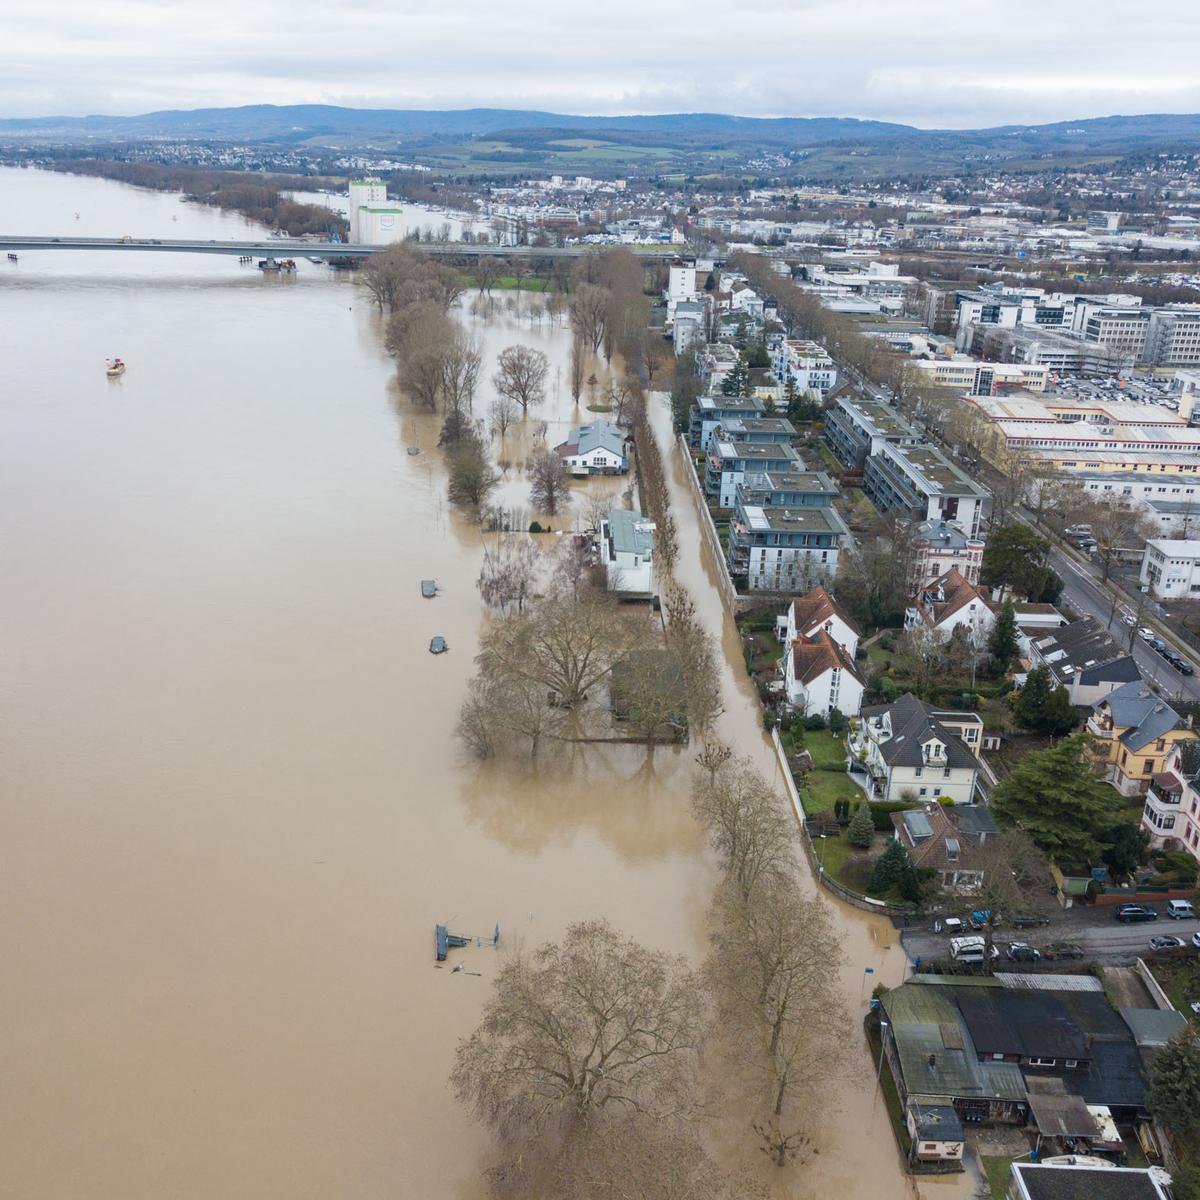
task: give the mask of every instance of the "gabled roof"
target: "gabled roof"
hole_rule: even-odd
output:
[[[808,635],[835,616],[852,629],[858,636],[858,629],[823,586],[817,585],[804,595],[796,598],[792,602],[792,621],[796,631]]]
[[[906,811],[890,814],[898,840],[905,846],[914,865],[919,868],[975,870],[979,867],[979,839],[958,826],[950,809],[940,804],[927,804],[923,809]]]
[[[985,593],[967,581],[954,566],[947,572],[922,588],[918,596],[917,602],[927,622],[936,628],[973,601],[980,601],[985,608],[989,605]]]
[[[1098,713],[1105,711],[1110,715],[1115,730],[1121,730],[1117,737],[1128,749],[1136,751],[1169,732],[1183,726],[1182,718],[1140,679],[1120,686],[1095,704],[1092,710]]]
[[[616,424],[602,420],[597,420],[570,430],[567,440],[555,448],[561,456],[585,454],[602,449],[622,458],[625,457],[625,435]]]
[[[848,672],[862,685],[863,681],[855,669],[853,661],[837,642],[822,628],[814,636],[794,639],[791,646],[793,676],[800,682],[807,685],[829,671],[840,668]]]
[[[1079,671],[1082,683],[1128,682],[1142,678],[1132,659],[1120,649],[1104,629],[1092,617],[1086,617],[1031,638],[1038,662],[1046,664],[1059,684],[1069,684]]]
[[[979,764],[977,758],[956,733],[950,730],[933,716],[934,711],[909,692],[890,705],[863,708],[862,715],[866,719],[887,714],[890,720],[891,738],[877,742],[879,755],[891,766],[926,766],[922,748],[923,744],[932,738],[936,738],[946,746],[944,765],[949,767],[978,770]]]

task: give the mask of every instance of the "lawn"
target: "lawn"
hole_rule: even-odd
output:
[[[981,1156],[988,1183],[993,1200],[1003,1200],[1011,1174],[1011,1166],[1014,1161],[1028,1156]]]
[[[884,649],[877,641],[866,648],[866,653],[869,660],[877,666],[880,670],[885,671],[891,666],[895,652]]]
[[[1193,957],[1155,959],[1149,966],[1155,978],[1178,1010],[1195,1025],[1200,1025],[1200,1016],[1191,1011],[1190,1003],[1200,1000],[1200,961]]]
[[[834,770],[844,775],[844,769],[846,762],[846,753],[844,745],[838,736],[827,730],[803,731],[802,745],[812,757],[815,767],[819,770]]]

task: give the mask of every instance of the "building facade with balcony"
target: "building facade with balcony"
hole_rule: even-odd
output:
[[[755,397],[728,397],[717,394],[700,396],[692,407],[689,428],[689,441],[692,446],[707,451],[711,448],[714,434],[722,421],[737,419],[754,419],[762,417],[765,407],[765,402]]]
[[[1197,735],[1189,720],[1183,718],[1140,679],[1117,688],[1095,704],[1087,722],[1087,730],[1096,740],[1097,755],[1105,766],[1105,778],[1124,795],[1135,795],[1147,791],[1153,777],[1163,772],[1166,763],[1178,744],[1196,741]]]
[[[982,536],[969,536],[959,524],[940,520],[920,522],[913,530],[913,552],[909,580],[909,590],[912,595],[952,569],[956,569],[965,581],[973,586],[979,583],[985,540]]]
[[[978,714],[936,710],[908,693],[890,705],[866,707],[850,736],[850,767],[852,776],[866,775],[864,786],[869,798],[876,801],[923,800],[966,805],[975,800],[981,767],[976,751],[983,741],[983,720]]]
[[[744,482],[748,474],[781,471],[802,471],[805,465],[796,451],[790,444],[754,444],[730,441],[715,437],[707,456],[704,486],[706,496],[721,508],[732,509],[737,501],[737,487]]]
[[[1168,757],[1165,770],[1153,776],[1147,792],[1141,825],[1149,836],[1153,847],[1169,850],[1184,849],[1200,862],[1200,741],[1193,740],[1176,743]]]
[[[897,510],[918,521],[935,520],[954,522],[971,538],[979,537],[990,494],[932,446],[903,446],[886,443],[867,459],[864,466],[863,490],[881,512]]]
[[[921,439],[917,431],[897,413],[882,402],[872,399],[851,400],[845,397],[839,397],[825,415],[823,436],[839,461],[850,470],[861,470],[870,456],[877,453],[886,444],[917,446]]]
[[[732,576],[745,576],[748,589],[791,593],[807,591],[816,584],[830,581],[836,576],[839,548],[850,532],[833,506],[788,508],[766,507],[739,503],[729,524],[727,562]]]

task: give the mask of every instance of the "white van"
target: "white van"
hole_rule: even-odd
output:
[[[984,960],[985,940],[982,936],[962,936],[951,938],[950,943],[951,956],[955,961],[970,964],[982,964]]]
[[[1185,900],[1169,900],[1166,906],[1166,915],[1173,919],[1189,919],[1195,917],[1195,910],[1192,902]]]

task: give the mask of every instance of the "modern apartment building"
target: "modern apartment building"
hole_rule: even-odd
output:
[[[781,471],[801,471],[805,467],[795,449],[789,444],[755,444],[729,441],[715,437],[708,452],[705,476],[705,494],[722,508],[732,509],[737,501],[736,490],[748,474]]]
[[[978,538],[991,494],[955,466],[938,450],[931,446],[902,446],[885,443],[867,459],[864,468],[863,489],[880,511],[901,510],[919,521],[932,520],[954,522],[971,538]]]
[[[915,446],[921,441],[920,435],[904,418],[882,402],[872,399],[851,400],[840,396],[825,415],[824,437],[837,458],[850,470],[863,469],[866,460],[883,446],[889,444]]]
[[[739,503],[730,522],[727,559],[731,575],[746,577],[748,589],[793,593],[807,591],[816,584],[832,580],[836,576],[839,547],[850,532],[834,507],[764,507]]]

